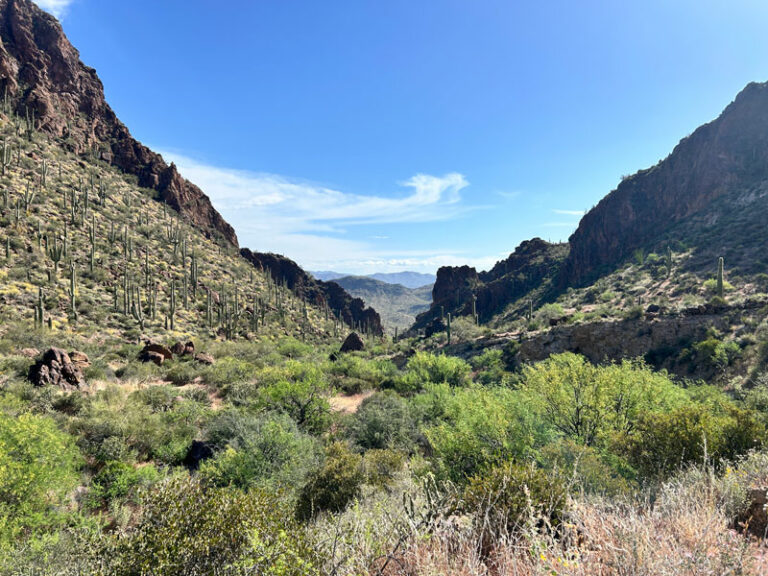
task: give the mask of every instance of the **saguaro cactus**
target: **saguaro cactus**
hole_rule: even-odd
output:
[[[724,257],[719,257],[718,261],[717,280],[717,287],[716,289],[718,297],[722,298],[724,293]]]

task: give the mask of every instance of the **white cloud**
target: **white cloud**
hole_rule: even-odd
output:
[[[557,209],[553,209],[552,212],[556,214],[563,215],[577,216],[581,217],[585,214],[585,210],[571,210]]]
[[[68,8],[75,0],[33,0],[42,9],[47,11],[60,19],[65,15]]]
[[[409,269],[432,272],[439,266],[470,263],[486,267],[496,262],[494,258],[473,259],[459,253],[426,250],[386,251],[369,241],[387,239],[361,234],[362,240],[346,237],[349,228],[369,224],[393,224],[435,222],[455,218],[473,209],[462,204],[461,191],[469,185],[465,177],[457,172],[439,176],[418,174],[400,183],[390,196],[373,196],[344,192],[314,183],[267,173],[256,173],[211,166],[179,153],[161,152],[165,159],[176,164],[181,174],[204,190],[224,217],[235,227],[242,244],[256,250],[282,253],[295,260],[307,269],[353,270],[357,273],[385,272]]]

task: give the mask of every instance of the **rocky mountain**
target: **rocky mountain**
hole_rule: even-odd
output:
[[[327,307],[349,325],[357,327],[363,331],[379,335],[384,333],[381,319],[377,311],[370,307],[366,307],[362,299],[350,296],[340,285],[333,281],[327,282],[316,279],[306,272],[295,262],[284,256],[278,254],[253,252],[246,248],[241,248],[241,255],[257,269],[269,273],[275,282],[285,286],[298,296],[319,307]]]
[[[430,284],[412,289],[401,284],[384,282],[369,276],[343,276],[332,281],[341,286],[353,296],[360,298],[368,305],[374,308],[381,316],[384,328],[393,335],[396,328],[401,333],[413,324],[417,315],[430,308],[432,285]]]
[[[538,238],[523,242],[507,259],[498,262],[491,270],[478,273],[474,267],[440,267],[432,292],[432,304],[430,309],[417,317],[414,328],[423,328],[444,314],[450,313],[455,316],[468,315],[476,311],[481,322],[486,321],[503,311],[507,305],[533,291],[539,293],[549,288],[568,253],[568,245],[550,243]]]
[[[730,260],[740,261],[742,240],[751,245],[755,237],[742,227],[731,229],[731,244],[712,242],[712,229],[723,216],[733,211],[749,212],[762,219],[768,214],[763,199],[766,195],[765,184],[768,179],[768,83],[752,83],[745,88],[717,119],[700,127],[679,143],[668,157],[649,169],[642,170],[624,180],[583,217],[576,232],[569,238],[570,252],[557,283],[562,287],[582,285],[613,269],[637,250],[657,247],[661,243],[677,240],[700,250],[706,249],[710,257],[729,248],[733,248]],[[697,224],[693,228],[685,223]]]
[[[0,0],[0,91],[4,96],[4,101],[19,117],[35,124],[36,129],[58,139],[72,152],[104,161],[137,178],[139,186],[154,190],[158,198],[210,236],[218,236],[236,247],[238,242],[234,230],[213,207],[209,198],[196,186],[182,177],[173,164],[167,165],[163,158],[134,139],[105,100],[103,86],[95,70],[81,63],[78,52],[67,39],[59,22],[28,0]]]

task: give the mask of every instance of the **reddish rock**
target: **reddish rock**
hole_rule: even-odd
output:
[[[184,346],[182,351],[182,355],[185,356],[194,356],[195,352],[195,347],[193,342],[189,340]]]
[[[153,351],[146,351],[142,357],[142,362],[152,362],[158,366],[162,366],[166,358],[163,354]]]
[[[29,358],[35,358],[40,355],[40,351],[38,349],[34,348],[24,348],[19,351],[19,355]]]
[[[172,352],[167,346],[152,342],[148,342],[139,354],[139,358],[144,362],[155,361],[154,357],[151,357],[150,354],[158,354],[162,356],[164,360],[170,360],[174,357]]]
[[[31,367],[29,373],[29,379],[36,386],[55,385],[67,390],[85,387],[86,383],[85,378],[79,366],[73,363],[68,353],[62,349],[51,348],[43,354],[42,358]]]
[[[92,366],[89,357],[85,353],[78,351],[73,351],[68,354],[73,364],[82,369]]]
[[[28,109],[35,114],[39,130],[55,137],[67,137],[68,145],[77,153],[87,153],[99,146],[101,159],[138,178],[138,185],[156,190],[159,199],[208,234],[221,236],[234,246],[238,244],[234,230],[214,208],[209,199],[199,188],[182,177],[173,164],[167,165],[161,156],[136,141],[105,100],[103,86],[95,71],[80,61],[79,54],[66,37],[58,21],[29,0],[0,0],[0,90],[7,87],[9,95],[21,93],[21,98],[12,102],[17,114],[23,117]]]
[[[183,354],[184,350],[184,344],[179,341],[176,341],[170,349],[173,355],[177,356],[181,356]]]
[[[210,355],[202,352],[195,354],[194,359],[199,362],[205,365],[214,365],[215,359]]]

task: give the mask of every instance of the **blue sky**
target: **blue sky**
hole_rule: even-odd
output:
[[[683,137],[718,114],[749,81],[768,81],[768,4],[763,1],[663,0],[634,1],[356,0],[233,0],[215,3],[201,0],[38,0],[38,4],[55,13],[86,64],[97,69],[112,107],[137,138],[177,163],[182,173],[203,188],[237,232],[242,245],[258,250],[282,252],[309,269],[364,273],[410,269],[432,273],[440,265],[469,263],[485,270],[531,236],[566,241],[582,214],[616,186],[622,176],[657,163]]]

